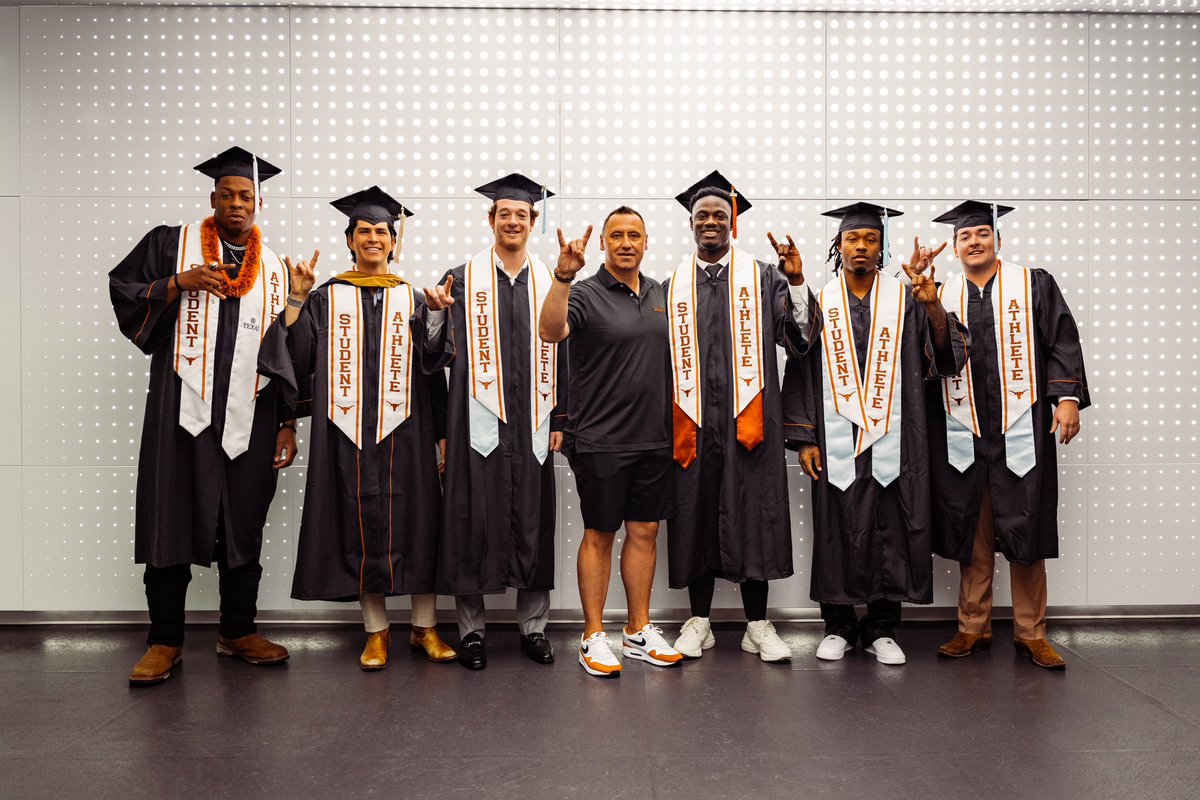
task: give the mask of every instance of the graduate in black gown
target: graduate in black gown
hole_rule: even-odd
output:
[[[790,335],[798,344],[801,334],[793,318],[794,302],[807,302],[800,257],[794,246],[778,264],[757,261],[736,242],[736,218],[752,206],[719,172],[713,172],[675,198],[687,211],[696,249],[686,255],[664,284],[672,339],[674,470],[675,503],[667,518],[669,586],[688,589],[691,613],[673,647],[692,659],[716,644],[709,621],[716,577],[738,583],[748,625],[740,646],[767,661],[785,661],[792,655],[767,618],[768,581],[791,576],[793,568],[783,426],[784,417],[775,346],[784,345]]]
[[[838,660],[860,639],[881,663],[903,664],[906,657],[894,638],[903,602],[932,603],[932,516],[925,383],[934,378],[955,374],[965,360],[966,330],[941,308],[932,278],[934,251],[915,249],[904,270],[912,280],[911,289],[883,271],[886,236],[884,219],[900,213],[863,202],[827,213],[842,220],[830,250],[836,276],[819,294],[818,325],[808,327],[803,355],[789,360],[785,392],[808,395],[790,407],[809,416],[788,432],[800,444],[800,465],[813,480],[813,549],[811,598],[820,603],[827,634],[816,652],[819,659]],[[859,621],[854,606],[866,604],[867,615]]]
[[[467,262],[448,271],[441,284],[428,291],[415,331],[426,371],[450,369],[443,523],[436,591],[456,595],[460,634],[459,663],[470,669],[486,668],[484,596],[517,588],[517,614],[523,652],[537,663],[552,663],[555,653],[545,634],[555,570],[555,490],[553,452],[560,450],[566,411],[566,350],[538,339],[537,316],[554,276],[526,247],[538,214],[534,203],[553,194],[522,175],[512,174],[476,190],[493,201],[487,217],[495,242]]]
[[[1010,563],[1015,647],[1041,667],[1062,669],[1066,664],[1047,641],[1045,620],[1047,597],[1045,559],[1058,556],[1056,440],[1065,446],[1079,433],[1079,411],[1091,403],[1076,322],[1053,276],[1043,269],[1028,269],[1001,258],[998,219],[1012,208],[968,200],[935,220],[954,226],[953,245],[964,271],[942,286],[942,303],[965,319],[971,334],[969,366],[951,380],[929,385],[929,443],[935,484],[934,551],[961,564],[957,636],[939,648],[939,655],[959,658],[991,645],[991,615],[995,552],[1000,551]]]
[[[260,357],[260,372],[280,381],[312,420],[305,499],[291,596],[304,600],[360,601],[368,639],[359,663],[363,670],[381,670],[387,666],[390,635],[384,597],[409,594],[413,605],[410,645],[435,661],[454,661],[455,653],[437,637],[434,586],[441,507],[438,444],[444,445],[446,387],[443,373],[423,374],[408,328],[424,297],[388,267],[401,250],[396,221],[413,213],[375,185],[331,203],[350,219],[345,234],[353,266],[312,291],[319,250],[309,262],[290,263],[292,290],[287,311],[269,332]]]
[[[287,650],[257,634],[255,622],[263,528],[279,470],[291,464],[296,452],[294,415],[281,404],[278,384],[257,378],[254,370],[263,333],[285,305],[287,274],[282,261],[264,244],[255,220],[261,205],[260,184],[281,170],[236,146],[195,168],[216,183],[210,198],[213,216],[192,225],[154,227],[109,274],[110,296],[121,332],[152,359],[136,483],[135,562],[145,564],[144,581],[150,618],[148,649],[130,673],[131,684],[144,685],[165,681],[182,656],[186,593],[192,565],[219,565],[220,619],[217,651],[260,665],[287,660]]]

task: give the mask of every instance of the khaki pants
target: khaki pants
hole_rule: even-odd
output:
[[[983,495],[970,565],[960,565],[960,588],[958,606],[959,631],[976,635],[991,633],[991,624],[993,593],[992,589],[995,570],[995,531],[991,492],[989,487]],[[1044,559],[1030,565],[1010,563],[1011,588],[1015,636],[1024,639],[1046,638],[1047,581]]]

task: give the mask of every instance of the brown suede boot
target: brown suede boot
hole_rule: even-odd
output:
[[[251,634],[234,639],[228,639],[223,636],[219,636],[216,647],[217,653],[226,656],[236,656],[251,664],[260,665],[268,665],[282,663],[290,657],[286,648],[272,642],[258,634]]]
[[[441,640],[435,627],[421,627],[413,625],[410,637],[410,646],[414,649],[423,651],[429,660],[440,663],[451,662],[456,659],[456,652]]]
[[[951,658],[961,658],[971,655],[974,651],[990,649],[993,639],[991,632],[979,635],[958,631],[953,639],[938,648],[938,655]]]
[[[150,645],[145,653],[134,666],[129,676],[129,683],[134,686],[143,686],[161,683],[169,678],[173,667],[181,662],[182,647],[174,647],[163,645]]]
[[[385,629],[381,631],[370,633],[366,644],[360,658],[360,668],[365,671],[378,671],[386,668],[388,661],[388,650],[390,642],[390,629]]]
[[[1044,668],[1061,670],[1066,668],[1066,664],[1060,655],[1056,652],[1045,638],[1035,639],[1025,639],[1014,637],[1014,644],[1017,652],[1030,657],[1036,665]]]

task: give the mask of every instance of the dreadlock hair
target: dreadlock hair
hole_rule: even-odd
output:
[[[348,225],[343,234],[348,238],[352,235],[359,221],[366,221],[356,218],[350,220]],[[394,243],[396,243],[397,235],[394,222],[388,222],[387,227]],[[348,246],[352,262],[356,264],[356,255],[352,247]],[[395,246],[393,246],[392,251],[388,253],[387,262],[392,263],[395,250]]]
[[[833,237],[827,256],[826,263],[834,261],[833,272],[835,276],[839,275],[843,265],[843,259],[840,248],[841,233],[840,232]],[[877,258],[876,269],[882,271],[884,266],[884,253],[882,247]]]

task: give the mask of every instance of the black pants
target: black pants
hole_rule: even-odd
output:
[[[147,640],[148,645],[182,646],[184,639],[185,607],[187,588],[192,576],[189,563],[160,568],[147,564],[143,578],[151,622]],[[218,538],[214,554],[217,560],[219,572],[220,617],[219,634],[228,639],[239,638],[256,632],[257,595],[262,572],[261,564],[257,561],[234,568],[228,568],[223,539]]]
[[[766,581],[748,581],[739,584],[744,611],[748,621],[766,620],[768,585]],[[715,590],[715,576],[710,574],[697,580],[688,586],[689,598],[692,616],[709,617]]]
[[[892,600],[880,599],[867,603],[867,613],[859,620],[853,605],[821,603],[822,618],[825,622],[825,635],[840,635],[853,646],[860,637],[863,643],[869,645],[879,638],[894,638],[895,628],[899,625],[901,616],[901,602]]]

